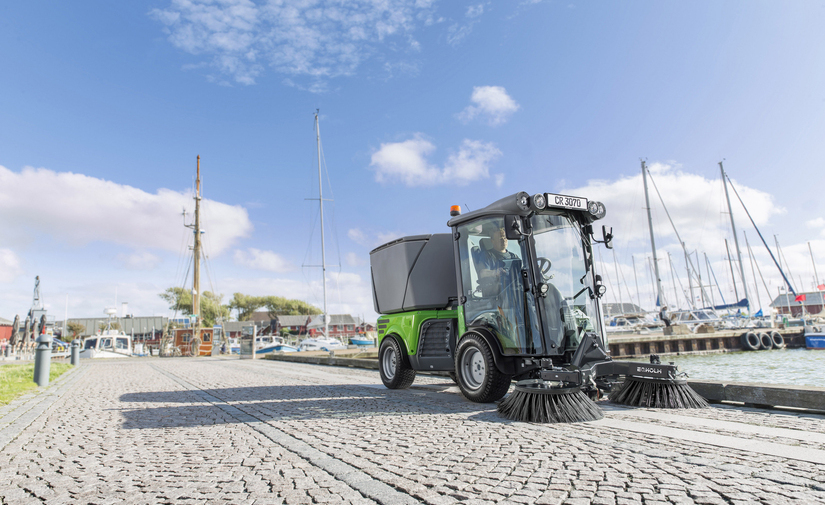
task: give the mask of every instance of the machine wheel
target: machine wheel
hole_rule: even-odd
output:
[[[496,368],[491,350],[486,342],[480,337],[471,334],[463,338],[457,347],[455,367],[458,385],[462,393],[468,400],[478,403],[488,403],[501,399],[507,392],[511,382],[511,376],[503,374]]]
[[[450,378],[454,383],[458,384],[458,380],[457,377],[456,372],[448,372],[448,374]]]
[[[388,337],[383,340],[379,350],[379,369],[381,378],[384,385],[389,389],[405,389],[412,385],[416,375],[416,371],[411,368],[406,358],[397,341],[392,337]]]
[[[773,341],[770,335],[766,333],[761,333],[758,335],[761,345],[761,349],[769,350],[773,348]]]

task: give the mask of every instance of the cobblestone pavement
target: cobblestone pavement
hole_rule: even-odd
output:
[[[538,425],[506,421],[497,416],[494,405],[478,405],[464,400],[449,379],[420,375],[410,390],[385,390],[376,371],[277,362],[179,358],[88,362],[42,393],[18,400],[0,411],[0,502],[5,503],[252,503],[513,504],[654,504],[825,503],[825,417],[720,406],[693,412],[603,406],[606,418],[596,422],[559,425]]]

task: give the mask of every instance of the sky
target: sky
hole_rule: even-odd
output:
[[[635,1],[619,2],[376,0],[196,0],[47,2],[35,0],[0,5],[0,318],[24,317],[31,306],[35,276],[40,276],[42,301],[55,317],[93,317],[125,302],[134,316],[171,314],[160,295],[166,288],[186,285],[192,211],[196,156],[200,155],[206,255],[202,289],[224,294],[278,295],[323,305],[320,237],[315,112],[320,110],[326,251],[328,312],[375,318],[370,287],[369,250],[404,235],[445,232],[451,204],[472,211],[517,191],[565,193],[605,202],[616,248],[599,250],[599,270],[610,287],[604,301],[635,301],[652,310],[651,256],[640,164],[644,159],[687,250],[711,265],[716,303],[742,298],[741,279],[735,293],[724,243],[734,244],[719,171],[720,160],[773,253],[779,243],[796,291],[809,291],[825,277],[825,210],[822,172],[825,161],[825,1]],[[734,215],[753,304],[767,307],[782,285],[777,269],[733,193]],[[651,186],[651,204],[661,277],[670,306],[688,305],[684,253]]]

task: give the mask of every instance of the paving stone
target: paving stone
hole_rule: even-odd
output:
[[[472,404],[454,393],[441,392],[452,386],[449,379],[420,375],[410,390],[384,390],[375,371],[275,362],[180,358],[89,362],[86,370],[41,412],[0,409],[0,440],[10,440],[0,454],[0,483],[0,502],[23,503],[42,498],[48,503],[287,503],[404,504],[501,503],[572,504],[729,503],[825,503],[825,471],[822,466],[786,458],[583,423],[545,426],[501,421],[492,405]],[[677,415],[825,433],[823,416],[778,414],[733,407],[678,411]],[[650,420],[651,427],[662,426],[730,436],[732,432]],[[790,441],[762,434],[757,438],[779,445]],[[15,411],[15,422],[2,421]],[[815,443],[793,446],[816,449]]]

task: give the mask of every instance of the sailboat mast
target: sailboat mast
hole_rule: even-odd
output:
[[[758,305],[760,311],[762,311],[761,300],[759,294],[758,284],[755,273],[753,253],[749,244],[746,233],[743,230],[743,235],[745,239],[746,244],[746,248],[749,257],[752,270],[752,274],[754,282],[755,295]]]
[[[735,273],[734,271],[731,257],[727,239],[725,239],[725,243],[727,256],[731,273],[734,291],[735,297],[735,302],[738,302],[738,292],[735,279]]]
[[[200,309],[200,259],[201,249],[200,216],[199,208],[200,202],[200,170],[199,166],[200,158],[198,154],[197,160],[195,206],[194,221],[194,240],[193,255],[194,259],[193,270],[193,313],[195,318],[194,325],[193,338],[200,339],[200,322],[201,318]]]
[[[816,268],[816,264],[814,258],[810,242],[808,242],[808,245],[811,258],[814,272],[815,283],[814,288],[816,290],[818,285],[820,285],[820,283]]]
[[[748,295],[747,284],[739,245],[729,195],[727,184],[726,175],[724,170],[722,161],[720,161],[719,165],[729,213],[736,252],[739,264],[740,276],[743,286],[744,296],[748,304],[748,310],[750,310],[750,304]]]
[[[656,283],[656,291],[657,297],[655,302],[657,307],[664,305],[664,299],[659,272],[655,241],[652,223],[651,206],[650,208],[647,178],[647,171],[645,161],[642,159],[641,164],[645,196],[645,200],[649,225],[651,243],[653,260],[653,265]]]
[[[323,214],[322,172],[321,167],[321,149],[320,138],[319,115],[319,109],[316,109],[315,120],[317,148],[319,183],[319,196],[321,235],[322,255],[322,262],[321,266],[322,270],[323,288],[323,303],[324,337],[328,337],[327,295],[326,290],[326,274],[325,251],[324,219]]]
[[[636,290],[636,295],[639,309],[641,309],[641,304],[639,288],[635,262],[635,258],[632,254],[631,256],[633,264],[634,279]]]

